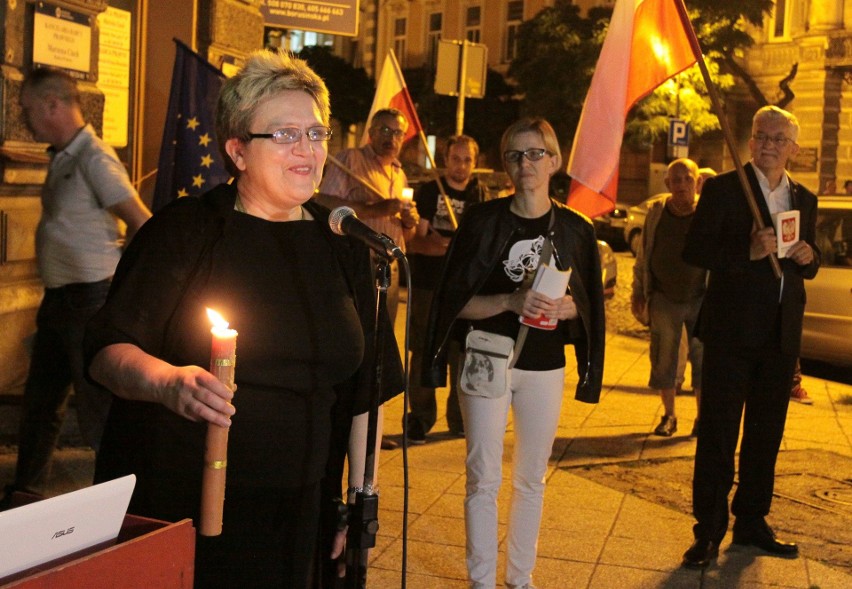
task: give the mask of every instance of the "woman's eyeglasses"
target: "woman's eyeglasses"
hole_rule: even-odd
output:
[[[521,151],[511,150],[504,152],[503,156],[505,161],[511,163],[519,163],[523,157],[532,162],[538,161],[548,154],[547,150],[542,148],[531,148]]]
[[[280,144],[290,144],[299,142],[304,134],[311,141],[326,141],[330,139],[332,135],[332,129],[324,126],[316,126],[309,128],[303,132],[303,130],[295,127],[287,127],[278,129],[271,133],[250,133],[248,138],[253,139],[260,138],[271,139],[273,143]]]

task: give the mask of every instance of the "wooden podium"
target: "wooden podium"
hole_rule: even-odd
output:
[[[131,515],[126,515],[116,542],[108,547],[94,548],[47,563],[4,579],[0,579],[0,588],[9,589],[192,589],[193,585],[195,545],[195,530],[190,519],[184,519],[175,524]]]

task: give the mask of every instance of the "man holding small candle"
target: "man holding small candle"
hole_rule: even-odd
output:
[[[406,242],[414,237],[419,220],[416,208],[411,205],[411,197],[404,196],[404,190],[407,186],[407,178],[398,159],[409,123],[402,112],[395,108],[380,109],[374,114],[369,127],[369,143],[361,147],[347,149],[337,154],[336,159],[343,166],[339,166],[332,162],[327,168],[316,200],[331,209],[341,206],[348,206],[354,210],[359,219],[376,231],[389,237],[405,252]],[[391,323],[395,322],[399,298],[399,266],[395,260],[391,265],[391,283],[388,290],[387,305]]]
[[[394,107],[377,110],[371,120],[369,128],[369,142],[361,147],[343,150],[327,168],[316,200],[330,209],[342,206],[349,206],[363,222],[376,231],[389,237],[405,252],[406,242],[414,237],[419,220],[416,208],[411,205],[411,196],[406,193],[407,178],[398,157],[401,151],[409,124],[403,113]],[[390,265],[390,283],[387,290],[387,308],[391,323],[395,324],[399,301],[400,281],[398,261],[393,260]],[[397,443],[389,439],[382,439],[380,430],[377,437],[383,449],[396,449]],[[366,436],[366,413],[359,421]],[[379,412],[379,423],[381,427],[383,412]],[[359,462],[352,471],[361,470]],[[353,486],[361,486],[352,479]]]
[[[86,332],[90,375],[116,394],[96,468],[96,480],[106,480],[132,471],[138,478],[130,509],[134,513],[171,521],[190,516],[198,522],[203,470],[226,469],[227,485],[221,536],[198,536],[196,544],[195,586],[201,588],[307,588],[319,532],[322,481],[333,471],[339,496],[342,457],[352,414],[366,412],[376,356],[373,344],[375,297],[370,276],[370,253],[364,244],[331,233],[327,210],[311,200],[321,177],[330,130],[329,96],[325,84],[303,61],[284,54],[258,52],[250,55],[242,69],[223,84],[217,111],[217,139],[235,182],[218,186],[199,198],[181,198],[158,212],[135,239],[118,268],[109,299]],[[227,373],[211,374],[221,362],[232,363],[230,348],[211,355],[211,333],[206,308],[214,309],[239,333],[233,391]],[[385,317],[379,327],[385,335],[382,401],[402,390],[400,358],[389,322]],[[228,427],[227,460],[204,454],[208,431]],[[215,353],[228,333],[214,332]]]

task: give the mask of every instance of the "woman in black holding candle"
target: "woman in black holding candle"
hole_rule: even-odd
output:
[[[171,521],[198,516],[206,423],[230,427],[223,535],[196,539],[196,587],[307,587],[320,519],[320,485],[330,453],[339,454],[340,428],[334,424],[366,410],[375,354],[371,348],[375,306],[368,251],[363,245],[330,232],[327,211],[310,200],[320,181],[330,136],[327,86],[303,61],[282,54],[253,53],[239,73],[226,81],[218,99],[217,134],[220,149],[236,181],[219,186],[199,198],[180,198],[159,212],[139,232],[119,264],[108,301],[90,325],[87,342],[90,376],[116,394],[96,467],[97,481],[133,472],[138,478],[130,512]],[[211,339],[206,307],[216,310],[239,332],[235,395],[208,372]],[[402,389],[400,358],[389,323],[384,316],[381,328],[387,330],[384,375],[386,399]]]

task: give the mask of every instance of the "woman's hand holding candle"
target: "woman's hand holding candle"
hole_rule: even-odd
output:
[[[166,385],[161,395],[162,403],[172,411],[192,421],[205,421],[226,428],[231,426],[230,417],[234,415],[235,410],[231,403],[234,394],[232,390],[207,370],[196,366],[170,367],[172,374],[165,378]]]
[[[93,378],[105,385],[118,396],[125,399],[159,403],[182,417],[195,422],[206,421],[226,428],[230,426],[230,417],[236,412],[230,403],[234,392],[206,369],[198,366],[176,366],[148,354],[133,344],[120,343],[107,346],[96,355],[90,368]]]

